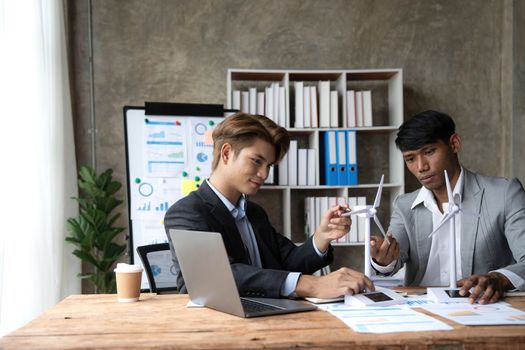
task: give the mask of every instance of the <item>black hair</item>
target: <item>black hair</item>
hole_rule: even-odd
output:
[[[396,145],[402,152],[420,149],[427,144],[434,143],[438,140],[443,140],[446,144],[455,132],[455,124],[452,118],[448,115],[444,113],[431,110],[428,110],[417,114],[405,122],[399,127],[396,140],[395,141]]]

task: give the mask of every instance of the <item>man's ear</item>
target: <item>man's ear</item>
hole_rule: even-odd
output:
[[[450,137],[449,142],[451,148],[454,153],[458,153],[460,151],[461,147],[461,140],[460,136],[456,133],[455,133]]]
[[[228,143],[224,143],[221,148],[220,154],[221,160],[224,164],[227,164],[228,160],[233,156],[233,151],[231,145]]]

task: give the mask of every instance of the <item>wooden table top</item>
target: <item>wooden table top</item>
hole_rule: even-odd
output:
[[[0,349],[179,349],[183,348],[200,349],[236,349],[289,348],[299,347],[323,349],[346,348],[373,349],[426,349],[430,348],[449,349],[499,349],[504,348],[525,349],[525,326],[480,326],[472,327],[460,325],[437,316],[432,316],[454,327],[454,331],[411,332],[383,334],[366,334],[353,332],[349,327],[327,312],[320,310],[309,312],[245,319],[205,308],[186,308],[187,295],[166,295],[142,294],[140,302],[128,303],[118,303],[115,295],[71,295],[23,327],[0,339]],[[525,311],[525,297],[515,297],[505,300],[517,308]]]

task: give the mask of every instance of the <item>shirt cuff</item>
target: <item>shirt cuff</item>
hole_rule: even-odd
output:
[[[391,273],[394,269],[397,262],[397,260],[392,261],[391,263],[386,266],[382,266],[378,264],[371,258],[370,260],[371,262],[372,267],[378,272],[382,274],[387,274]]]
[[[314,249],[318,256],[322,258],[326,257],[327,253],[329,249],[328,249],[323,253],[318,249],[315,243],[315,241],[316,240],[312,239],[312,242]]]
[[[288,275],[281,288],[281,295],[284,297],[295,297],[296,295],[295,291],[297,286],[298,280],[301,274],[302,273],[296,272],[290,272]]]
[[[492,272],[496,272],[500,273],[506,277],[511,283],[514,287],[515,289],[510,291],[524,291],[525,289],[525,280],[515,273],[509,270],[503,269],[497,269],[499,270],[489,271]]]

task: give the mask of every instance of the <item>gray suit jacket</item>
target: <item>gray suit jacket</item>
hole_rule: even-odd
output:
[[[461,225],[461,270],[464,278],[476,274],[485,274],[490,271],[502,268],[511,271],[525,279],[525,193],[519,180],[485,176],[474,173],[464,169],[464,182],[461,207],[465,212],[476,213],[479,217],[463,215]],[[419,285],[427,268],[432,239],[428,237],[432,230],[432,213],[421,203],[412,210],[411,207],[419,191],[399,196],[395,199],[389,230],[400,244],[400,258],[393,272],[397,272],[406,263],[405,285]]]
[[[177,285],[180,293],[187,293],[184,281],[169,233],[169,228],[175,228],[196,231],[209,231],[221,233],[230,261],[234,278],[241,296],[249,296],[279,298],[281,287],[290,272],[298,272],[310,274],[329,264],[333,259],[333,248],[330,246],[326,256],[320,257],[315,251],[311,238],[299,247],[288,239],[275,231],[270,222],[263,208],[252,202],[247,202],[246,214],[252,226],[257,243],[263,268],[258,268],[249,264],[249,259],[233,217],[221,200],[209,186],[205,180],[198,190],[191,193],[170,207],[165,216],[164,222],[167,235],[169,240],[177,276]]]

